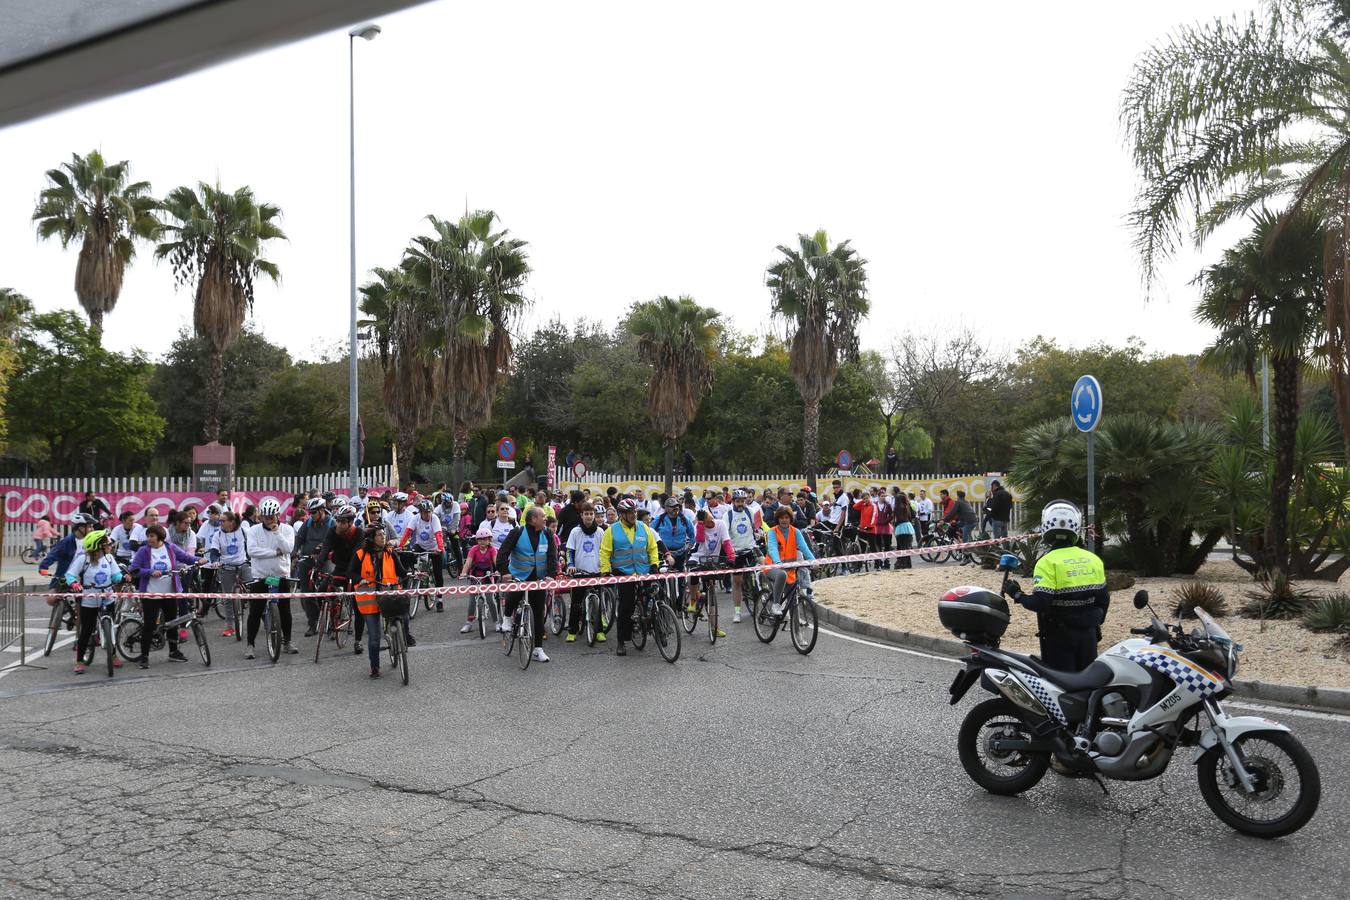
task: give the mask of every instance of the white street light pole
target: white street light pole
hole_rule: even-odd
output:
[[[382,31],[379,26],[373,23],[355,27],[349,31],[349,106],[350,168],[350,308],[349,383],[349,434],[350,494],[355,497],[358,488],[360,459],[358,425],[358,357],[356,259],[356,189],[355,156],[354,81],[354,39],[358,37],[370,41]]]

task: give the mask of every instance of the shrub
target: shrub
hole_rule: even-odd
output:
[[[1310,590],[1295,588],[1293,582],[1282,574],[1259,581],[1259,588],[1245,593],[1247,600],[1243,607],[1243,614],[1249,618],[1266,619],[1294,619],[1302,616],[1313,594]]]
[[[996,546],[978,549],[974,554],[976,562],[984,569],[996,569],[1000,558],[1005,552],[1017,555],[1022,561],[1022,566],[1011,574],[1015,576],[1033,576],[1036,562],[1044,551],[1040,534],[1034,534],[1025,539],[1011,540]]]
[[[1350,596],[1343,592],[1334,592],[1312,603],[1307,609],[1304,615],[1304,626],[1317,632],[1340,632],[1350,634]]]
[[[1115,592],[1124,591],[1134,586],[1136,582],[1133,574],[1129,572],[1108,571],[1106,581],[1106,587],[1109,592]]]
[[[1173,603],[1172,608],[1173,614],[1179,618],[1195,618],[1194,609],[1202,609],[1214,618],[1222,618],[1228,614],[1227,600],[1223,593],[1212,585],[1204,582],[1188,582],[1172,592]]]
[[[1121,544],[1107,544],[1102,549],[1100,556],[1106,569],[1109,571],[1134,570],[1133,558],[1129,550]]]

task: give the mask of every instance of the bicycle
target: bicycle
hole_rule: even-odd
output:
[[[205,618],[208,611],[213,610],[218,618],[228,623],[236,641],[243,641],[242,603],[248,593],[246,584],[240,574],[246,565],[241,564],[207,563],[200,566],[203,571],[215,574],[215,586],[218,593],[235,595],[238,599],[201,598],[198,602],[198,618]],[[230,586],[226,587],[225,573],[231,575]]]
[[[61,591],[61,596],[57,599],[49,602],[52,608],[47,634],[44,645],[43,656],[50,656],[63,623],[68,631],[73,630],[78,622],[78,609],[76,597],[62,583],[59,588],[52,589]]]
[[[266,641],[269,660],[274,664],[279,660],[281,645],[280,615],[275,608],[285,594],[289,594],[296,583],[292,578],[279,576],[270,576],[248,582],[247,585],[250,602],[265,601],[263,628],[266,632]],[[287,589],[281,590],[283,582],[289,582]],[[261,598],[256,595],[264,593],[267,597]],[[236,629],[237,638],[239,633]]]
[[[410,680],[408,653],[404,630],[404,620],[409,618],[409,609],[416,605],[414,597],[396,595],[378,595],[377,599],[383,624],[385,644],[381,649],[388,649],[392,667],[399,672],[402,685],[407,686]],[[380,588],[397,589],[397,585],[379,585]]]
[[[601,596],[603,591],[603,586],[593,584],[587,586],[582,605],[582,628],[588,646],[594,646],[598,634],[606,633],[601,626],[602,604]],[[581,578],[592,578],[599,577],[597,573],[577,571],[574,577]]]
[[[761,556],[757,550],[748,561],[744,560],[741,554],[737,554],[735,566],[747,565],[751,567],[741,574],[742,601],[749,609],[752,615],[768,597],[771,593],[765,584],[758,567]]]
[[[339,651],[343,648],[344,638],[354,627],[353,607],[348,598],[343,596],[334,596],[321,600],[314,659],[318,663],[322,647],[326,636],[332,639]],[[314,575],[315,589],[320,592],[345,591],[350,580],[343,576],[319,572]]]
[[[652,635],[663,658],[669,663],[675,663],[680,655],[681,645],[680,633],[675,614],[666,601],[663,588],[648,581],[641,588],[642,598],[634,607],[632,641],[637,650],[644,649],[648,633]]]
[[[786,618],[794,649],[804,656],[813,651],[818,635],[817,613],[811,596],[799,596],[796,582],[786,586],[781,611],[775,615],[771,603],[764,603],[756,613],[753,620],[756,635],[760,641],[767,644],[772,642]]]
[[[714,586],[709,582],[699,593],[699,597],[694,609],[690,610],[687,603],[682,605],[683,621],[686,633],[692,634],[701,618],[707,620],[710,645],[716,643],[718,634],[718,606]],[[722,567],[717,563],[713,562],[706,565],[699,565],[689,570],[691,578],[699,578],[698,572],[714,572]],[[711,582],[712,577],[705,576]]]
[[[926,562],[938,564],[951,560],[964,563],[967,558],[965,551],[950,549],[950,545],[961,543],[961,537],[957,526],[939,523],[921,540],[920,547],[924,548],[919,555]]]
[[[23,565],[32,566],[37,565],[45,554],[45,549],[41,554],[33,546],[27,546],[20,550],[20,559]]]
[[[414,551],[416,558],[413,569],[407,577],[405,587],[416,590],[431,588],[433,577],[431,559],[432,551]],[[418,608],[418,596],[427,611],[431,611],[437,599],[435,595],[429,592],[411,596],[409,619],[415,618]]]
[[[514,648],[517,653],[521,670],[527,669],[531,660],[533,649],[533,630],[532,607],[528,598],[528,593],[522,591],[520,600],[515,611],[512,615],[509,630],[502,633],[502,645],[505,655],[510,656]]]
[[[842,530],[840,537],[840,556],[854,556],[863,554],[865,549],[860,538],[857,528],[853,526],[845,526]],[[853,561],[842,564],[846,571],[851,575],[868,570],[868,561]]]
[[[806,529],[808,540],[817,559],[826,559],[830,557],[840,555],[837,535],[828,527],[814,524]],[[826,563],[814,568],[815,577],[825,578],[840,574],[843,568],[843,564]]]
[[[204,666],[211,666],[211,654],[207,640],[205,627],[194,607],[190,607],[188,612],[170,620],[158,623],[150,637],[150,650],[157,651],[165,647],[169,632],[185,628],[190,629]],[[116,647],[121,656],[129,662],[139,659],[142,654],[144,635],[143,609],[127,610],[127,612],[116,627]]]
[[[110,678],[114,675],[116,657],[114,631],[114,617],[120,601],[115,597],[109,598],[108,594],[117,592],[105,592],[100,598],[100,606],[96,608],[86,608],[88,613],[98,615],[97,623],[89,644],[80,662],[87,667],[91,665],[99,647],[104,649],[106,661],[106,674]]]
[[[549,629],[555,637],[560,635],[566,627],[568,611],[565,598],[566,593],[551,589],[547,591],[546,622]]]
[[[496,624],[499,620],[498,595],[489,593],[485,591],[476,591],[475,598],[476,617],[480,639],[485,639],[489,631],[488,624],[490,619],[493,626],[492,631],[496,631]],[[490,572],[481,576],[468,575],[469,582],[479,586],[496,583],[496,573]]]

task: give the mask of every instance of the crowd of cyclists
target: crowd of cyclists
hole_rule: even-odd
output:
[[[64,626],[77,632],[75,674],[85,672],[98,615],[132,582],[137,591],[181,596],[141,601],[141,630],[148,635],[187,609],[194,591],[270,595],[246,601],[247,619],[225,598],[225,636],[243,640],[245,659],[256,659],[255,643],[265,614],[273,608],[279,624],[279,653],[297,654],[289,593],[332,591],[351,592],[355,653],[367,652],[372,679],[380,676],[380,617],[395,612],[407,646],[415,646],[406,597],[401,604],[383,602],[380,595],[417,585],[415,573],[442,589],[455,577],[470,582],[524,583],[550,578],[645,574],[660,571],[699,572],[680,582],[677,601],[687,616],[701,615],[718,590],[732,594],[734,625],[760,598],[746,595],[744,582],[716,570],[912,547],[940,530],[954,540],[970,538],[978,517],[962,491],[942,491],[936,500],[895,487],[846,490],[837,479],[822,500],[809,488],[754,491],[738,488],[647,495],[642,488],[576,489],[564,494],[537,487],[499,489],[466,482],[454,493],[442,485],[424,495],[415,486],[378,493],[362,485],[355,495],[296,494],[285,516],[276,498],[237,511],[227,490],[202,511],[191,505],[169,513],[162,524],[157,508],[110,517],[106,506],[90,493],[72,519],[69,533],[44,551],[39,570],[51,578],[50,604],[59,605],[62,592],[78,597]],[[552,601],[545,590],[502,590],[492,629],[507,633],[520,602],[529,603],[534,660],[546,662],[544,616]],[[627,655],[640,587],[632,580],[616,585],[617,656]],[[773,615],[780,615],[788,586],[810,598],[811,566],[767,571]],[[1011,498],[995,481],[983,509],[991,534],[1006,537]],[[576,642],[581,626],[584,585],[571,589],[564,642]],[[321,600],[302,598],[306,637],[319,638]],[[478,630],[482,606],[470,596],[460,634]],[[168,660],[187,661],[179,646],[187,631],[167,630]],[[908,556],[876,562],[877,567],[910,567]],[[139,667],[149,668],[150,640],[140,642]],[[426,606],[443,613],[446,597],[431,592]],[[709,626],[714,638],[727,636],[713,616]],[[608,626],[594,637],[605,642]]]

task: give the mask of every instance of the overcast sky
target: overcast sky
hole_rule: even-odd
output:
[[[1117,120],[1120,95],[1136,56],[1177,24],[1251,8],[1244,2],[1141,0],[1128,4],[970,2],[965,4],[769,2],[671,4],[520,2],[489,4],[440,0],[380,20],[382,36],[356,45],[358,272],[394,263],[426,213],[455,218],[468,206],[496,210],[506,228],[530,243],[532,307],[525,327],[555,315],[615,321],[634,300],[684,293],[719,309],[744,331],[770,327],[763,273],[778,245],[820,227],[851,241],[868,261],[873,311],[864,328],[863,346],[884,348],[895,337],[965,324],[1007,349],[1041,332],[1073,345],[1138,337],[1162,352],[1198,352],[1208,333],[1192,321],[1192,277],[1223,241],[1169,264],[1148,303],[1123,221],[1136,185]],[[260,286],[253,319],[269,337],[305,357],[346,338],[348,298],[347,36],[343,30],[0,132],[0,286],[16,287],[43,310],[77,306],[72,287],[77,248],[37,242],[29,217],[48,168],[96,146],[163,194],[178,184],[218,180],[228,190],[245,184],[282,209],[290,240],[268,252],[284,273],[280,287]],[[109,346],[160,354],[191,317],[191,290],[174,290],[169,270],[143,247],[105,329]]]

